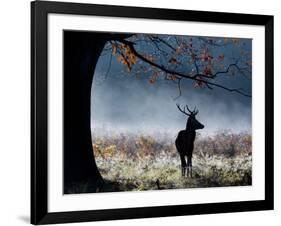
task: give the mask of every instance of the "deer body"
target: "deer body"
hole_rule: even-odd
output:
[[[181,109],[179,105],[177,105],[179,110],[183,113],[188,116],[186,127],[186,129],[179,132],[175,142],[176,147],[181,159],[182,175],[183,176],[187,175],[192,177],[192,156],[194,148],[194,143],[196,135],[196,130],[205,128],[203,127],[205,126],[198,121],[197,121],[195,117],[198,113],[199,111],[194,109],[193,111],[190,111],[187,105],[186,106],[189,113],[186,112],[184,107],[184,110]]]

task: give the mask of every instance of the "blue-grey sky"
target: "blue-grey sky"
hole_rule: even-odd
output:
[[[197,107],[199,109],[198,120],[206,126],[201,132],[203,135],[222,130],[231,130],[234,132],[251,131],[251,103],[252,99],[239,94],[230,92],[216,87],[212,90],[205,88],[194,88],[191,80],[183,79],[181,83],[181,88],[182,92],[181,96],[175,99],[179,94],[177,85],[173,82],[159,79],[153,84],[148,83],[148,75],[144,72],[137,73],[133,70],[127,73],[123,65],[118,62],[115,56],[111,56],[111,52],[104,50],[99,60],[94,73],[94,78],[92,86],[91,112],[93,132],[101,129],[121,131],[154,133],[158,131],[176,134],[177,131],[185,128],[186,120],[186,116],[178,111],[176,104],[187,104],[191,108]],[[250,54],[249,58],[251,61],[251,48],[252,43],[250,39],[243,39],[239,40],[239,46],[235,43],[220,46],[219,43],[224,38],[213,38],[218,45],[212,45],[208,47],[213,56],[217,56],[223,53],[226,66],[238,59],[241,51],[246,51]],[[222,75],[214,81],[230,88],[241,88],[246,92],[251,93],[251,73],[249,78],[238,71],[236,71],[234,76],[230,73]],[[150,52],[149,45],[140,43],[136,47],[136,49]],[[199,38],[193,37],[193,45],[200,45]],[[179,69],[180,71],[191,70],[189,67]],[[169,40],[168,36],[164,36],[165,40]]]

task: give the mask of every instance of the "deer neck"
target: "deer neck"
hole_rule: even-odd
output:
[[[190,133],[195,133],[193,134],[197,133],[194,131],[196,130],[192,128],[194,127],[192,127],[190,122],[188,121],[186,125],[186,131]]]
[[[196,134],[196,131],[195,130],[190,128],[186,128],[186,132],[194,134]]]

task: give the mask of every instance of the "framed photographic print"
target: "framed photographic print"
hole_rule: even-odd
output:
[[[31,224],[42,224],[170,216],[244,211],[273,210],[273,16],[117,6],[37,1],[31,3],[31,205]]]

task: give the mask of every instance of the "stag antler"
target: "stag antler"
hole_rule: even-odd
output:
[[[198,111],[200,110],[196,109],[196,105],[193,112],[194,115],[196,115],[200,112]]]
[[[181,108],[179,104],[176,104],[179,110],[186,115],[191,116],[189,115],[194,115],[194,116],[198,114],[199,112],[199,110],[195,108],[197,107],[195,106],[193,111],[189,109],[188,105],[185,106],[183,110]],[[189,112],[188,114],[185,110],[186,107]]]
[[[185,110],[185,106],[183,110],[181,108],[179,104],[176,104],[179,110],[179,111],[188,116],[190,116],[190,114],[188,114]],[[189,109],[187,110],[191,113],[189,110]],[[186,106],[187,106],[187,105],[186,104]]]
[[[186,106],[188,111],[192,114],[193,114],[193,111],[190,110],[187,104]]]

